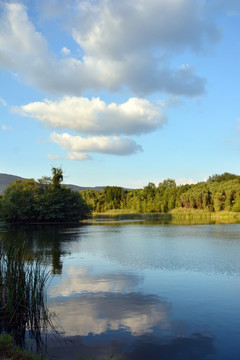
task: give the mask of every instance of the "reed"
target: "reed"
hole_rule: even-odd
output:
[[[8,359],[15,360],[42,360],[42,357],[39,355],[30,353],[29,351],[23,350],[19,347],[15,345],[14,344],[13,338],[8,334],[4,333],[0,335],[0,359],[3,360],[10,360]],[[47,357],[43,359],[47,360]]]
[[[86,222],[92,222],[102,220],[130,220],[151,221],[166,224],[186,225],[189,224],[229,224],[240,223],[240,212],[225,211],[215,212],[211,212],[207,210],[192,209],[180,208],[176,208],[167,213],[138,213],[128,212],[124,213],[124,210],[113,210],[107,211],[103,213],[98,213],[94,212],[92,220],[86,220]]]
[[[7,241],[3,238],[0,239],[0,333],[5,332],[12,335],[17,345],[25,348],[26,340],[30,339],[34,339],[37,352],[43,347],[42,337],[42,333],[47,327],[49,323],[49,316],[45,304],[46,297],[45,290],[45,285],[48,279],[49,274],[41,264],[41,260],[39,257],[33,260],[27,260],[26,240],[18,241]]]
[[[171,218],[171,214],[167,213],[140,213],[128,212],[124,213],[123,211],[113,210],[115,211],[109,211],[102,213],[93,213],[93,220],[105,220],[109,219],[124,220],[152,220],[170,220]],[[85,220],[85,222],[89,222],[89,220]]]

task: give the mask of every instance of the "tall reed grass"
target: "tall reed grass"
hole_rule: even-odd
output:
[[[4,238],[0,238],[0,333],[4,332],[12,334],[15,341],[19,346],[24,347],[27,339],[34,339],[37,352],[43,345],[41,333],[46,329],[49,324],[49,315],[45,303],[46,298],[45,287],[49,274],[41,264],[41,260],[39,257],[33,260],[27,260],[26,240],[14,240],[8,241]]]

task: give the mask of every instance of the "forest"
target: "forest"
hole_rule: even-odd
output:
[[[145,213],[167,213],[174,209],[178,208],[197,209],[212,212],[227,211],[240,212],[240,176],[228,173],[210,176],[206,182],[200,182],[196,184],[181,185],[177,186],[175,180],[171,179],[167,179],[159,183],[158,186],[151,182],[142,189],[130,190],[126,190],[121,187],[115,186],[107,186],[102,191],[90,190],[81,191],[81,195],[88,205],[90,205],[93,211],[99,213],[111,210],[120,210],[128,212]]]

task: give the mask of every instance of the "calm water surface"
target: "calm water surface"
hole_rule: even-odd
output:
[[[61,333],[60,340],[49,334],[48,339],[48,359],[76,359],[76,355],[86,355],[101,359],[113,354],[118,359],[126,360],[177,359],[240,360],[240,225],[195,225],[189,226],[137,223],[111,223],[89,224],[78,226],[32,226],[24,230],[29,237],[32,250],[40,249],[45,255],[46,262],[54,274],[48,288],[48,309],[57,315],[54,320],[56,329]]]

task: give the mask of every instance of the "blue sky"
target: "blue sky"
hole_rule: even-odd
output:
[[[64,182],[85,186],[114,185],[134,188],[146,186],[148,182],[158,183],[167,178],[173,178],[179,183],[203,181],[211,175],[226,172],[240,174],[240,86],[239,60],[240,56],[240,2],[236,0],[91,0],[27,0],[23,1],[0,1],[0,172],[38,179],[44,175],[50,175],[52,166],[62,167],[64,174]]]

